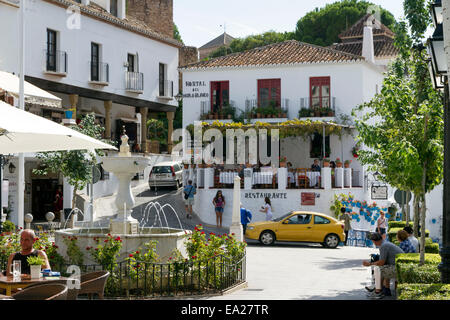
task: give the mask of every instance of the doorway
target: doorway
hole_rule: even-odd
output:
[[[32,179],[32,206],[33,222],[46,221],[45,214],[48,212],[54,212],[54,206],[55,196],[58,186],[58,179]],[[62,191],[64,189],[60,186]]]

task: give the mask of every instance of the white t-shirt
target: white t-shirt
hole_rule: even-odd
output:
[[[266,203],[264,206],[265,210],[267,207],[266,216],[266,221],[268,221],[272,220],[272,210],[270,205]]]
[[[417,253],[418,251],[419,253],[419,243],[417,238],[413,235],[412,235],[408,237],[409,240],[415,248]]]

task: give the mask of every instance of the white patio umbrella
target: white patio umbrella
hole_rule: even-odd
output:
[[[7,154],[33,152],[60,151],[61,150],[81,150],[108,149],[117,150],[117,148],[47,119],[22,110],[0,101],[0,154]]]

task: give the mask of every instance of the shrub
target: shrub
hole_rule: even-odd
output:
[[[14,223],[8,220],[7,220],[2,223],[2,231],[5,232],[14,232],[16,231],[16,227]]]
[[[399,284],[397,288],[397,299],[400,300],[450,300],[450,284]]]
[[[397,271],[397,278],[399,283],[439,283],[441,275],[435,264],[427,264],[419,266],[414,263],[398,263],[396,267]]]
[[[67,255],[69,260],[68,263],[71,264],[80,266],[83,265],[83,254],[81,250],[77,244],[77,240],[78,240],[76,236],[71,237],[70,235],[67,239],[64,237],[63,241],[66,245],[67,247]]]
[[[418,253],[406,253],[402,254],[398,254],[396,257],[396,264],[399,263],[413,263],[418,264],[420,259],[420,254]],[[438,265],[441,261],[441,256],[438,254],[426,254],[425,257],[425,264],[429,264]]]
[[[394,228],[401,228],[403,229],[406,225],[406,221],[389,221],[388,223],[389,229]],[[412,227],[412,223],[410,223],[411,228]]]

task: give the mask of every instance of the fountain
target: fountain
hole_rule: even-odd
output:
[[[124,260],[129,254],[145,244],[153,240],[159,241],[156,247],[159,257],[163,260],[171,255],[174,249],[178,249],[186,257],[186,251],[183,244],[192,232],[188,230],[184,230],[174,208],[169,203],[162,206],[157,202],[148,204],[145,209],[140,222],[131,216],[135,202],[131,188],[131,180],[136,173],[145,169],[150,163],[150,159],[144,157],[131,155],[127,136],[125,132],[121,137],[122,142],[118,156],[107,156],[102,158],[102,165],[106,171],[111,172],[116,176],[119,182],[118,191],[115,200],[117,211],[108,216],[101,219],[89,221],[82,221],[72,228],[55,231],[55,241],[60,248],[60,253],[64,255],[67,248],[63,237],[76,236],[78,240],[78,245],[84,254],[84,263],[95,263],[84,248],[91,246],[96,247],[95,238],[102,240],[106,239],[108,234],[122,238],[122,248],[120,254],[119,261]],[[170,228],[167,221],[166,209],[170,209],[170,214],[174,214],[178,221],[179,228]],[[149,227],[147,225],[153,208],[156,212],[153,225]],[[165,222],[165,227],[161,216],[161,212]]]

